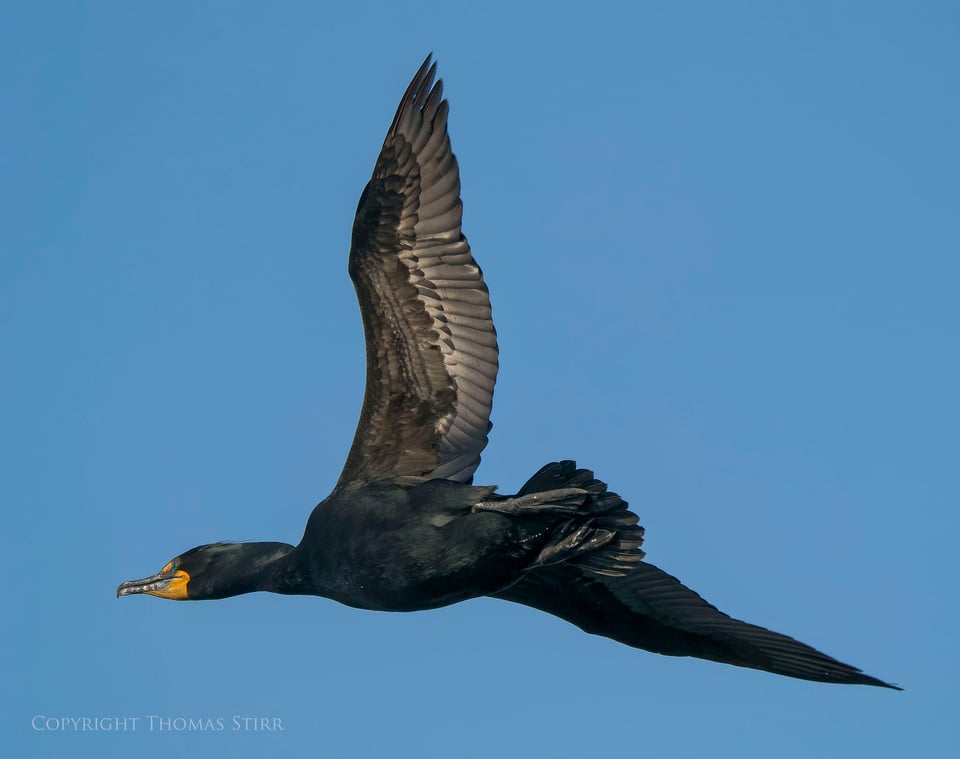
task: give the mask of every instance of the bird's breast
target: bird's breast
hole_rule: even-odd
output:
[[[489,512],[473,513],[467,508],[442,520],[433,518],[435,514],[412,508],[394,493],[388,498],[355,498],[346,503],[323,503],[314,511],[299,550],[305,556],[316,593],[354,607],[384,611],[410,611],[430,609],[501,591],[520,578],[529,561],[530,548],[520,541],[509,517]]]

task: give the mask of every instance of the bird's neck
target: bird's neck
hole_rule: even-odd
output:
[[[289,594],[296,593],[299,580],[293,558],[295,548],[289,544],[277,542],[243,542],[223,545],[215,565],[208,571],[191,580],[192,597],[203,599],[222,598],[260,591]]]
[[[255,590],[291,595],[313,593],[309,579],[302,564],[299,560],[296,548],[288,544],[269,544],[273,546],[282,545],[282,548],[275,551],[269,562],[264,564],[261,571],[257,577],[257,586]]]

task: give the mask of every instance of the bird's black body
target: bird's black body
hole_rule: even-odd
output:
[[[385,611],[411,611],[435,608],[503,590],[515,580],[536,553],[535,546],[523,544],[524,538],[534,538],[538,528],[532,529],[522,521],[494,512],[471,513],[471,507],[491,492],[489,488],[481,488],[443,480],[434,480],[408,487],[389,483],[354,484],[337,490],[312,512],[301,545],[325,545],[326,551],[305,553],[304,559],[313,592],[355,607]],[[368,535],[372,539],[356,541],[358,535]]]
[[[541,568],[545,551],[547,560],[562,558],[551,550],[583,528],[583,541],[570,547],[565,559],[577,566],[595,565],[599,571],[619,573],[639,562],[642,555],[637,551],[643,532],[623,501],[585,470],[578,470],[571,461],[543,468],[564,472],[557,483],[564,487],[540,490],[547,497],[535,504],[523,504],[526,489],[514,496],[495,496],[493,487],[480,487],[439,479],[413,484],[387,482],[350,484],[337,489],[313,510],[300,545],[290,556],[305,574],[300,591],[325,596],[351,606],[382,611],[414,611],[434,608],[507,590],[528,572]],[[602,545],[569,555],[599,536],[608,540]],[[506,514],[499,510],[520,503],[520,513]],[[311,549],[322,544],[323,552]]]
[[[494,487],[471,484],[486,441],[499,356],[487,289],[461,229],[459,173],[446,130],[447,108],[429,56],[406,91],[357,209],[348,267],[359,299],[367,349],[367,385],[356,436],[336,487],[312,512],[300,543],[217,543],[200,546],[175,558],[153,577],[121,584],[117,595],[144,593],[175,599],[214,599],[256,591],[324,596],[350,606],[381,611],[414,611],[434,608],[487,595],[541,609],[596,634],[662,654],[698,657],[815,681],[890,686],[789,637],[728,617],[670,576],[642,559],[643,530],[624,500],[586,470],[567,460],[545,465],[514,495],[498,495]]]

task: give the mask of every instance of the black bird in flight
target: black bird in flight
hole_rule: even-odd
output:
[[[486,285],[461,229],[460,178],[447,131],[448,105],[429,55],[405,92],[357,208],[348,268],[357,292],[366,340],[367,378],[360,420],[345,466],[332,493],[313,510],[298,546],[277,542],[203,544],[176,557],[153,576],[120,584],[117,596],[143,593],[178,600],[217,599],[255,591],[324,596],[354,607],[388,611],[426,610],[485,595],[524,604],[563,618],[586,631],[660,654],[697,657],[814,681],[895,687],[784,635],[728,617],[664,571],[642,560],[643,529],[625,500],[571,460],[546,464],[514,495],[496,494],[494,486],[475,486],[471,482],[486,443],[499,355]]]

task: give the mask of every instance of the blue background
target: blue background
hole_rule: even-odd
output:
[[[648,756],[772,757],[945,755],[956,749],[958,462],[958,92],[960,17],[955,3],[487,3],[26,3],[5,3],[0,35],[0,326],[4,531],[3,744],[17,756]],[[152,573],[180,551],[218,539],[298,540],[310,509],[334,484],[351,441],[365,381],[362,332],[346,262],[355,205],[408,79],[433,49],[451,101],[450,129],[463,176],[464,227],[491,288],[502,358],[491,441],[476,480],[514,490],[546,460],[574,457],[630,500],[646,528],[648,557],[729,613],[789,634],[907,688],[906,692],[823,685],[629,649],[532,610],[484,599],[429,613],[394,615],[356,611],[319,598],[257,595],[197,604],[113,596],[118,582]],[[33,716],[141,717],[137,731],[49,733],[31,729]],[[146,716],[225,719],[222,732],[148,730]],[[279,717],[284,732],[232,731],[232,715]]]

